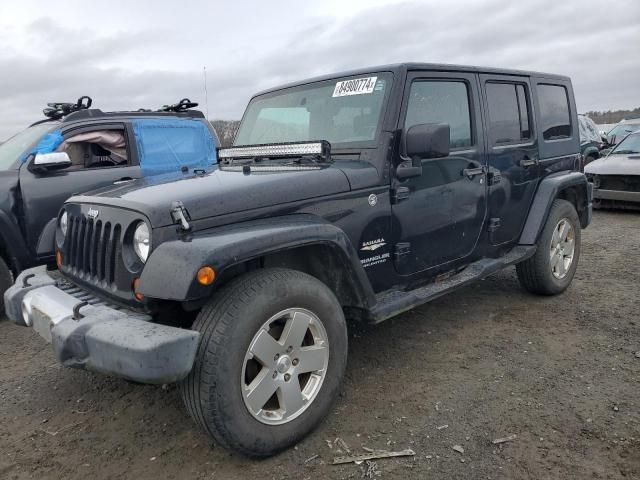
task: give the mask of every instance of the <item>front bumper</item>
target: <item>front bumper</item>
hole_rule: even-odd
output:
[[[58,360],[66,366],[80,368],[113,375],[144,383],[158,384],[175,382],[187,376],[193,365],[200,335],[194,331],[153,323],[149,316],[108,304],[87,292],[62,280],[56,280],[41,266],[22,272],[4,295],[6,313],[8,318],[19,325],[30,326],[52,345]]]
[[[594,199],[609,200],[623,201],[630,202],[636,202],[640,203],[640,192],[629,191],[619,190],[608,190],[604,189],[594,188]]]

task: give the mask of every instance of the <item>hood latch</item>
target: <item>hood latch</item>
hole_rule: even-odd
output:
[[[191,227],[188,221],[190,217],[188,212],[181,201],[173,201],[171,208],[171,216],[174,223],[179,225],[185,231],[189,231]]]

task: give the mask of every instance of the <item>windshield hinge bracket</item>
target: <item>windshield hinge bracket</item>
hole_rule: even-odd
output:
[[[171,216],[174,223],[179,225],[185,231],[189,231],[191,228],[189,223],[190,217],[186,209],[181,201],[173,201],[171,209]]]

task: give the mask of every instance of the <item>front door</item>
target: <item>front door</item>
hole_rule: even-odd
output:
[[[395,266],[400,275],[409,275],[463,259],[473,253],[483,228],[486,211],[486,185],[484,139],[481,133],[481,113],[477,77],[472,73],[413,72],[408,75],[399,126],[405,133],[412,125],[445,123],[450,126],[450,153],[448,157],[422,160],[422,174],[405,180],[395,180],[393,187],[395,198],[392,208],[395,249]],[[402,145],[398,154],[402,155]]]
[[[66,199],[75,194],[83,193],[101,186],[140,177],[141,173],[136,159],[131,158],[136,154],[130,143],[128,130],[124,124],[114,124],[83,128],[62,132],[65,140],[58,149],[68,152],[72,165],[63,170],[38,172],[24,164],[20,170],[20,185],[24,206],[26,235],[30,249],[43,260],[53,254],[53,242],[38,246],[40,236],[48,222],[57,217],[58,212]],[[119,139],[124,139],[124,147]]]
[[[487,129],[489,180],[489,215],[490,241],[495,245],[516,241],[522,229],[534,195],[540,173],[535,131],[532,116],[530,86],[528,77],[497,75],[479,75],[484,93]]]

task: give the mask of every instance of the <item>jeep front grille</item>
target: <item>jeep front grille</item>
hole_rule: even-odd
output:
[[[111,285],[115,280],[117,259],[121,253],[121,239],[122,228],[120,224],[88,218],[84,216],[68,216],[67,251],[63,264],[69,267],[74,274],[94,282],[105,282]]]

